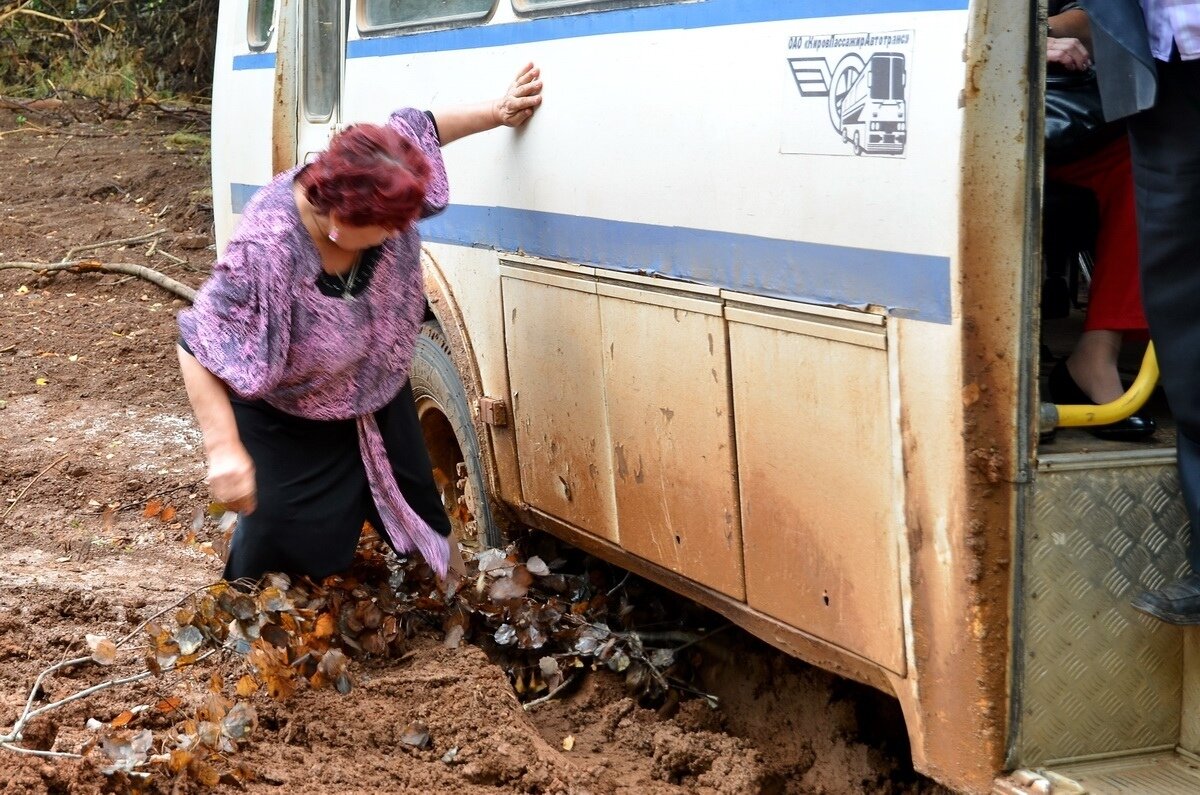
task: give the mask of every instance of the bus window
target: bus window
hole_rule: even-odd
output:
[[[250,0],[248,12],[247,41],[249,46],[253,51],[265,48],[269,42],[274,30],[273,20],[275,4],[274,0]]]
[[[889,53],[883,53],[881,58],[878,54],[870,60],[871,72],[870,92],[872,99],[901,101],[904,97],[904,82],[905,66],[903,57],[897,54]]]
[[[619,8],[627,8],[669,4],[680,0],[512,0],[514,10],[520,14],[532,14],[545,15],[560,10],[580,11],[587,10],[603,10]]]
[[[426,26],[453,23],[463,23],[485,19],[493,10],[494,0],[364,0],[360,10],[359,27],[363,32],[399,27]]]
[[[309,0],[303,4],[303,73],[303,101],[306,118],[314,123],[330,119],[334,111],[340,82],[340,55],[341,39],[339,21],[340,2],[336,0]]]

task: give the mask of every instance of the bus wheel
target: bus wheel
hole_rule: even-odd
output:
[[[856,155],[862,155],[864,150],[861,145],[861,138],[860,131],[855,131],[854,136],[853,148]]]
[[[488,499],[479,447],[463,382],[452,360],[447,343],[439,326],[431,321],[424,324],[418,337],[410,371],[410,379],[418,415],[438,486],[456,537],[467,549],[475,551],[504,545],[504,535],[496,522]]]

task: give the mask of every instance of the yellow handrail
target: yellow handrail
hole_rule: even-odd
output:
[[[1057,405],[1057,427],[1080,427],[1106,425],[1128,418],[1142,407],[1150,397],[1158,381],[1159,371],[1154,347],[1151,342],[1147,347],[1138,375],[1127,391],[1119,398],[1106,404],[1096,405]]]

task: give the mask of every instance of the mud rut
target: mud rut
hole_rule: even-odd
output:
[[[478,646],[445,649],[439,632],[419,632],[403,662],[363,663],[351,694],[302,690],[286,703],[256,700],[260,726],[238,758],[257,773],[251,792],[660,793],[925,793],[939,790],[910,770],[894,702],[788,659],[733,630],[704,649],[704,685],[724,699],[719,711],[694,698],[660,713],[629,698],[620,679],[606,672],[592,673],[573,691],[528,713],[519,706],[505,672]],[[174,316],[183,303],[144,281],[104,273],[39,279],[28,271],[0,270],[0,713],[0,734],[17,718],[37,671],[79,649],[84,633],[118,634],[219,575],[220,565],[209,546],[217,532],[210,521],[193,533],[192,513],[206,505],[200,442],[176,368]],[[207,161],[175,120],[148,112],[128,121],[101,121],[83,107],[39,113],[0,112],[0,261],[58,261],[74,246],[162,232],[148,242],[93,250],[88,256],[151,266],[187,284],[198,286],[213,257]],[[35,720],[25,735],[28,746],[69,751],[88,738],[87,719],[110,721],[131,705],[153,702],[187,688],[175,678],[106,691]],[[91,763],[27,757],[0,750],[0,792],[118,792],[130,790],[130,781],[106,778]],[[415,719],[429,726],[431,747],[418,750],[400,742],[399,733]],[[71,674],[49,681],[39,699],[49,701],[78,687]],[[152,499],[173,510],[148,519],[143,508]],[[149,791],[199,790],[152,780]]]

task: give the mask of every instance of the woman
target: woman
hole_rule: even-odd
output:
[[[1121,128],[1115,134],[1102,139],[1090,151],[1074,153],[1064,160],[1047,163],[1046,178],[1085,188],[1095,194],[1100,217],[1095,249],[1095,265],[1083,332],[1069,356],[1057,363],[1049,378],[1049,394],[1056,404],[1102,404],[1118,399],[1125,391],[1116,365],[1125,336],[1147,337],[1148,326],[1142,307],[1138,269],[1138,247],[1131,161],[1127,137]],[[1092,68],[1090,28],[1086,13],[1073,2],[1051,0],[1048,22],[1047,57],[1049,67],[1079,72]],[[1109,440],[1136,441],[1148,439],[1157,430],[1153,418],[1140,412],[1124,420],[1091,429],[1096,436]]]
[[[179,359],[187,391],[203,435],[212,497],[240,514],[223,576],[228,580],[257,579],[270,570],[320,578],[348,568],[364,521],[370,521],[398,553],[420,551],[438,574],[445,577],[451,557],[450,527],[434,482],[406,377],[425,310],[416,220],[440,212],[448,202],[448,187],[440,147],[464,136],[496,127],[522,125],[542,102],[539,71],[529,63],[499,101],[435,113],[404,109],[393,113],[386,126],[356,125],[338,134],[314,163],[284,172],[256,194],[192,308],[180,313]]]

